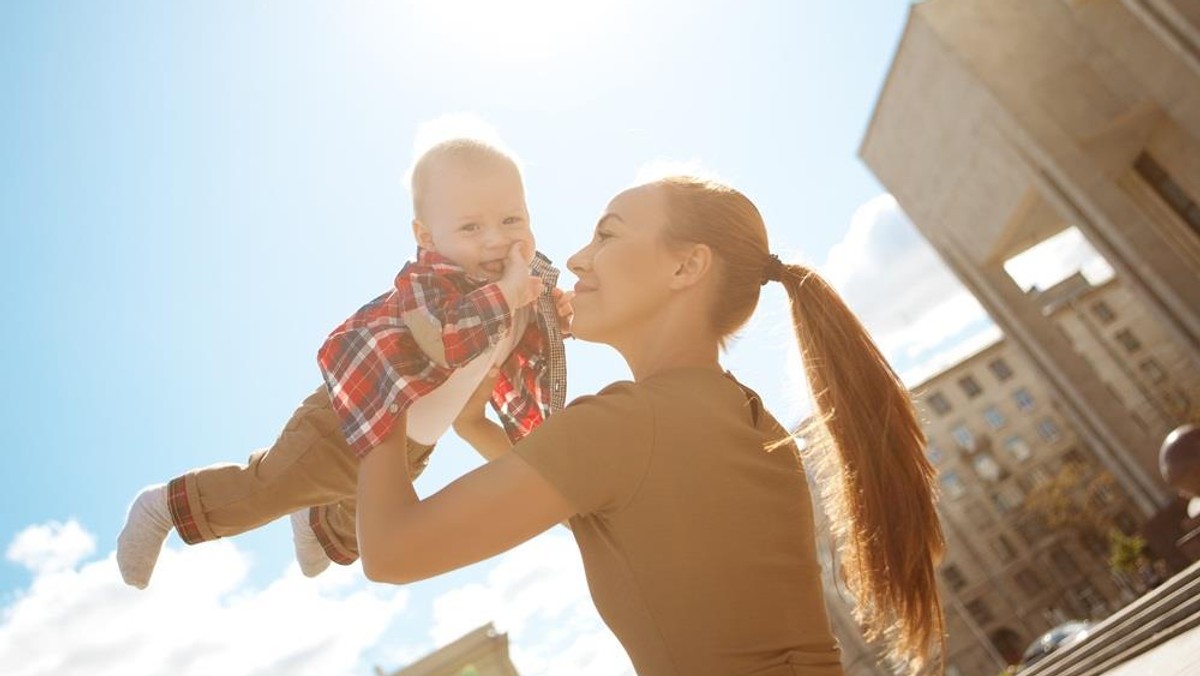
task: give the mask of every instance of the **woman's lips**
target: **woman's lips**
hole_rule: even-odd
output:
[[[577,282],[574,286],[574,292],[578,294],[590,292],[595,290],[595,286],[588,285],[581,282]]]

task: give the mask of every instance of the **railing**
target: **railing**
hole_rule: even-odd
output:
[[[1102,674],[1200,624],[1200,563],[1199,561],[1144,595],[1092,628],[1087,639],[1051,653],[1030,667],[1019,672],[1019,676],[1094,676]]]

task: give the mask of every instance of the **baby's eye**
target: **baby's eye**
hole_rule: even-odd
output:
[[[523,218],[516,216],[511,216],[504,219],[503,224],[506,225],[514,225],[523,222]]]
[[[468,223],[461,226],[460,230],[466,232],[473,232],[479,229],[479,225],[476,223]]]

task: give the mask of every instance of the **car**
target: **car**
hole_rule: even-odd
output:
[[[1052,652],[1063,647],[1068,646],[1084,639],[1090,634],[1092,623],[1087,621],[1079,620],[1074,620],[1055,626],[1029,644],[1022,656],[1022,666],[1028,667]]]

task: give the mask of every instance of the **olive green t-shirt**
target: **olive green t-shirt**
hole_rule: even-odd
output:
[[[598,611],[625,648],[640,676],[681,675],[840,676],[839,655],[825,610],[815,545],[812,507],[805,475],[792,443],[768,453],[763,444],[781,439],[786,432],[734,378],[711,369],[688,368],[668,371],[636,382],[619,382],[573,402],[513,449],[560,491],[577,512],[569,521],[582,555],[590,591]]]

